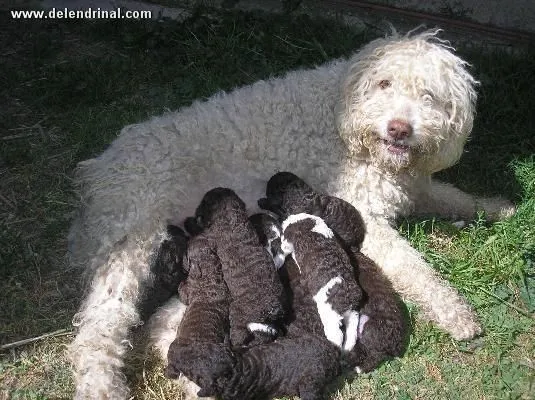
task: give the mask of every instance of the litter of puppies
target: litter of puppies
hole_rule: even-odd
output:
[[[257,203],[268,212],[248,216],[243,201],[229,188],[215,188],[206,193],[193,216],[184,221],[184,225],[190,236],[184,256],[169,256],[163,246],[158,253],[158,262],[170,264],[161,270],[175,271],[179,262],[188,278],[180,282],[180,299],[189,306],[168,353],[167,377],[176,378],[182,374],[200,386],[198,397],[214,396],[223,400],[267,400],[276,397],[297,395],[306,400],[322,399],[327,385],[339,376],[350,371],[370,372],[386,360],[403,355],[407,344],[409,333],[404,306],[388,280],[371,260],[359,251],[365,234],[364,223],[358,211],[348,203],[338,198],[318,193],[293,173],[283,172],[273,176],[268,183],[265,197]]]

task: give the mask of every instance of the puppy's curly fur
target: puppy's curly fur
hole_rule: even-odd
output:
[[[322,400],[325,386],[333,380],[341,373],[340,358],[340,351],[331,343],[320,336],[307,334],[299,337],[278,339],[274,342],[253,347],[236,356],[234,363],[229,365],[232,375],[230,379],[221,381],[222,385],[218,393],[222,400],[267,400],[277,397],[297,395],[303,400]]]
[[[349,350],[345,355],[348,364],[360,372],[369,372],[376,368],[385,360],[397,357],[401,357],[404,353],[408,344],[410,330],[408,325],[406,309],[401,300],[386,277],[373,261],[361,253],[357,251],[354,262],[359,266],[355,270],[359,283],[365,294],[363,305],[359,311],[360,317],[356,335],[357,339],[355,346]],[[346,340],[350,334],[346,333]]]
[[[195,213],[195,220],[204,234],[210,237],[223,267],[223,275],[231,294],[230,313],[230,338],[233,346],[252,345],[272,340],[276,333],[276,327],[284,318],[283,289],[272,260],[261,244],[254,228],[249,220],[244,203],[232,190],[224,188],[215,188],[206,193]]]
[[[362,296],[362,290],[356,281],[350,259],[332,232],[321,218],[304,213],[300,214],[292,214],[282,222],[282,232],[281,247],[285,254],[290,254],[297,266],[301,275],[300,283],[316,303],[317,309],[323,324],[325,336],[336,345],[342,347],[344,339],[343,324],[344,315],[353,312],[352,318],[359,318],[355,313],[360,307]]]
[[[263,207],[283,215],[289,213],[312,212],[324,219],[332,230],[337,233],[350,257],[354,273],[364,293],[365,298],[359,312],[359,324],[353,328],[354,332],[347,332],[347,325],[345,334],[344,347],[348,364],[360,371],[368,372],[374,369],[383,361],[389,358],[401,356],[404,352],[408,337],[409,331],[404,311],[404,306],[391,284],[381,271],[372,261],[358,250],[364,238],[365,227],[359,212],[350,204],[332,196],[327,196],[316,192],[303,180],[291,173],[283,172],[274,175],[268,182],[266,192],[267,198],[258,201]],[[297,281],[296,274],[291,272],[291,268],[287,268]],[[266,219],[265,223],[275,223]]]
[[[191,379],[205,391],[210,392],[215,384],[214,380],[220,372],[213,368],[213,364],[211,349],[220,345],[224,347],[228,346],[229,314],[230,294],[223,278],[221,263],[210,241],[202,234],[191,239],[188,246],[187,261],[189,274],[188,278],[181,287],[181,294],[186,300],[188,305],[176,337],[170,346],[168,354],[168,365],[166,369],[166,375],[171,378],[178,378],[181,373]]]

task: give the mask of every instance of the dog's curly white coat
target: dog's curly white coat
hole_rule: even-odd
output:
[[[216,186],[231,187],[244,199],[251,212],[255,211],[256,201],[263,196],[267,179],[278,170],[292,171],[316,188],[349,201],[361,212],[367,225],[367,232],[362,251],[376,262],[406,299],[419,305],[424,314],[457,339],[468,339],[482,331],[474,313],[457,291],[441,278],[391,225],[395,217],[413,214],[432,214],[449,218],[471,218],[478,209],[484,210],[491,220],[511,214],[515,210],[509,202],[496,198],[476,198],[450,185],[432,179],[431,174],[457,163],[472,127],[476,98],[475,81],[466,69],[466,65],[447,44],[437,38],[438,31],[400,36],[396,34],[371,42],[349,59],[337,60],[313,69],[293,71],[282,77],[259,82],[227,93],[218,93],[206,101],[196,101],[190,106],[141,123],[125,127],[108,149],[99,157],[80,163],[77,174],[83,204],[70,232],[70,253],[72,263],[85,269],[93,282],[75,321],[79,331],[69,350],[74,369],[77,398],[126,399],[129,391],[122,372],[124,354],[128,349],[128,329],[140,322],[136,306],[142,290],[151,284],[149,259],[164,233],[166,222],[179,222],[193,213],[203,194]],[[163,357],[176,331],[184,306],[175,299],[155,315],[149,324]],[[393,119],[412,126],[411,136],[392,139],[388,134],[388,125]]]

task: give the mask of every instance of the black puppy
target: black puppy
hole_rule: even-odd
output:
[[[166,373],[167,377],[176,378],[182,373],[201,387],[202,390],[211,391],[217,386],[217,380],[222,372],[215,367],[212,348],[228,348],[229,314],[230,294],[223,278],[221,263],[210,241],[202,234],[191,239],[188,246],[186,262],[189,273],[188,279],[181,285],[179,290],[181,299],[188,305],[178,330],[176,339],[172,343],[168,352],[168,362]]]
[[[142,319],[146,320],[156,308],[160,306],[172,296],[176,293],[178,285],[185,280],[188,275],[183,263],[183,259],[186,253],[188,238],[183,230],[177,226],[167,225],[167,235],[159,247],[154,261],[152,265],[153,284],[150,288],[144,295],[140,307]]]
[[[389,281],[378,266],[370,259],[360,252],[355,254],[355,261],[358,266],[358,281],[367,297],[359,311],[359,319],[358,326],[351,329],[346,326],[346,336],[344,346],[346,362],[358,372],[370,372],[379,366],[383,361],[396,357],[401,357],[404,353],[408,342],[410,331],[406,316],[406,308]]]
[[[194,233],[201,232],[211,240],[222,265],[224,278],[231,294],[230,314],[230,339],[234,347],[257,344],[272,340],[278,333],[277,327],[284,317],[283,288],[272,260],[260,242],[252,224],[248,219],[245,204],[231,189],[215,188],[206,193],[196,211],[194,218],[189,218],[184,225]]]

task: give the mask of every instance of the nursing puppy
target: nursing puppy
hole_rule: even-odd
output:
[[[152,286],[145,292],[140,307],[140,313],[143,320],[152,314],[156,308],[160,306],[176,293],[179,283],[184,281],[187,276],[187,272],[183,263],[183,259],[186,255],[188,238],[182,229],[172,225],[168,225],[165,238],[160,245],[157,251],[155,260],[153,264],[152,271],[154,278]]]
[[[282,224],[281,248],[284,253],[291,255],[301,275],[301,285],[312,297],[315,303],[322,322],[326,338],[336,345],[342,347],[344,339],[343,319],[347,319],[346,323],[351,325],[358,324],[358,311],[362,298],[362,290],[356,281],[350,259],[335,237],[332,231],[321,218],[304,213],[290,215]]]
[[[223,275],[230,292],[231,299],[229,315],[230,319],[230,337],[233,347],[252,345],[272,340],[277,335],[277,326],[284,316],[283,289],[275,267],[271,258],[260,243],[255,230],[248,218],[244,202],[231,190],[224,188],[215,188],[206,193],[196,211],[194,220],[188,219],[186,226],[196,232],[201,231],[212,241],[223,268]]]
[[[337,198],[316,193],[312,188],[294,174],[284,172],[276,174],[269,180],[266,192],[268,198],[259,200],[259,204],[279,213],[298,212],[313,212],[326,220],[330,228],[337,233],[348,251],[358,281],[364,293],[363,305],[359,312],[358,326],[350,326],[346,316],[345,324],[346,334],[343,346],[347,363],[359,371],[368,372],[374,369],[384,360],[403,355],[410,332],[405,317],[405,308],[390,282],[374,262],[359,251],[365,231],[360,213],[350,204]]]
[[[266,187],[266,198],[262,198],[258,202],[259,207],[275,213],[284,218],[291,214],[306,213],[321,217],[329,227],[335,231],[345,245],[356,251],[360,250],[365,234],[365,227],[362,217],[351,204],[337,197],[322,194],[317,192],[304,181],[294,174],[289,172],[279,172],[270,178]]]
[[[335,379],[341,372],[340,359],[340,350],[322,336],[309,334],[291,338],[286,337],[268,344],[259,345],[248,349],[243,353],[235,356],[233,364],[229,364],[233,373],[229,380],[220,380],[221,388],[217,393],[219,398],[223,400],[266,400],[278,397],[298,395],[302,400],[322,400],[325,386]]]
[[[214,347],[224,349],[228,347],[229,315],[230,294],[223,278],[221,263],[210,240],[202,234],[191,239],[188,246],[187,259],[188,278],[180,287],[180,297],[188,306],[186,310],[176,338],[172,343],[168,352],[168,364],[166,370],[166,376],[173,378],[178,378],[181,372],[207,392],[211,391],[217,380],[223,372],[216,369],[214,361]]]
[[[379,366],[383,361],[397,357],[401,357],[405,352],[409,337],[410,331],[406,316],[406,308],[388,280],[377,265],[365,255],[359,252],[354,254],[354,261],[358,266],[357,274],[359,283],[365,293],[365,299],[362,307],[359,311],[359,319],[357,328],[346,326],[346,337],[344,343],[344,357],[348,365],[358,372],[370,372]]]

